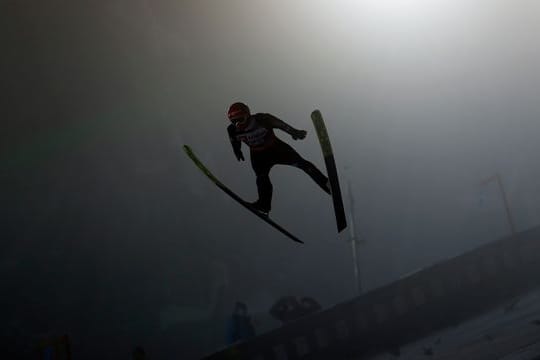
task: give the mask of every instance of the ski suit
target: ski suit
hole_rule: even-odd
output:
[[[281,120],[270,114],[262,113],[250,115],[247,125],[242,129],[237,128],[234,124],[228,126],[228,134],[235,154],[239,161],[244,159],[241,150],[241,143],[244,142],[250,149],[250,154],[251,164],[256,176],[256,182],[259,196],[258,205],[263,209],[270,211],[272,197],[273,187],[269,177],[269,173],[272,167],[277,164],[289,165],[299,168],[308,174],[325,192],[329,193],[328,178],[310,162],[301,157],[293,148],[275,136],[273,129],[275,128],[283,130],[295,138],[299,130],[293,128]]]

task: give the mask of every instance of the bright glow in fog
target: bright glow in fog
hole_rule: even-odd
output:
[[[359,1],[351,0],[339,0],[330,2],[320,2],[318,8],[325,13],[337,13],[343,22],[356,23],[361,26],[364,23],[378,24],[395,28],[399,28],[440,21],[452,14],[459,6],[459,2],[446,0],[363,0]]]
[[[448,1],[418,0],[365,0],[360,3],[362,5],[360,10],[367,13],[370,17],[388,22],[398,21],[399,22],[410,22],[423,21],[431,16],[443,14],[452,3]]]
[[[368,61],[369,55],[380,54],[381,49],[386,55],[386,60],[391,60],[391,64],[398,64],[403,60],[426,48],[453,41],[455,37],[461,38],[459,34],[466,23],[476,23],[481,22],[484,15],[476,11],[477,6],[464,1],[438,0],[338,0],[334,1],[319,1],[315,3],[306,4],[303,9],[310,9],[314,17],[323,20],[313,28],[313,35],[329,39],[335,48],[334,52],[347,51],[349,61],[356,57],[362,61]],[[375,60],[380,63],[381,59]]]

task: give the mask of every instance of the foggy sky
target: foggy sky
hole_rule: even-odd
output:
[[[204,1],[114,1],[83,3],[63,2],[1,2],[2,126],[0,147],[2,167],[2,248],[0,263],[8,296],[2,300],[5,314],[17,303],[19,309],[8,323],[44,333],[57,313],[85,311],[77,321],[55,327],[102,326],[94,315],[107,313],[116,318],[153,322],[159,309],[174,306],[211,307],[215,289],[226,273],[228,301],[245,300],[253,311],[265,311],[281,295],[311,295],[327,307],[356,295],[347,232],[337,237],[330,199],[304,174],[293,168],[275,167],[271,174],[274,185],[273,218],[307,243],[303,247],[291,242],[229,199],[195,168],[180,148],[187,143],[218,178],[249,201],[256,196],[255,179],[248,162],[237,163],[226,136],[226,109],[233,101],[244,101],[256,112],[270,112],[295,127],[308,130],[308,138],[295,142],[283,131],[276,134],[323,170],[323,158],[308,114],[320,108],[327,123],[343,187],[351,181],[356,202],[356,224],[366,242],[359,249],[365,288],[374,288],[414,270],[504,236],[510,231],[496,183],[478,184],[498,172],[503,180],[518,231],[540,223],[539,185],[540,79],[539,5],[533,1],[491,1],[407,0],[399,6],[390,0],[336,1]],[[24,319],[22,313],[36,314],[38,320]]]

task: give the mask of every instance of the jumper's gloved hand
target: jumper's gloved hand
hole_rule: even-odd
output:
[[[291,134],[291,135],[294,140],[303,139],[306,137],[307,133],[307,131],[303,130],[294,130]]]
[[[235,155],[236,155],[238,161],[243,161],[245,160],[242,152],[239,150],[240,151],[235,151]]]

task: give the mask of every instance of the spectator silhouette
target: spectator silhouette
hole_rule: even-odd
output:
[[[229,322],[228,337],[227,341],[229,345],[230,344],[247,339],[251,337],[255,336],[255,330],[252,324],[250,316],[249,316],[246,304],[240,302],[236,302],[233,312]]]

